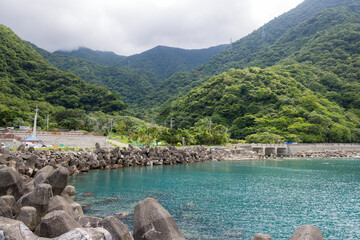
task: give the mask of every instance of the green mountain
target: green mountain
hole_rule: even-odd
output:
[[[22,40],[9,29],[3,25],[0,25],[0,126],[12,124],[15,122],[28,121],[32,118],[32,114],[36,106],[40,108],[41,114],[61,112],[67,109],[79,109],[79,112],[84,112],[101,111],[110,113],[124,110],[126,106],[118,93],[112,93],[106,88],[89,84],[84,81],[70,72],[63,72],[57,69],[49,63],[26,42]],[[45,116],[40,116],[41,120]]]
[[[65,71],[69,71],[79,76],[88,82],[96,85],[108,87],[113,91],[120,93],[124,102],[130,105],[132,109],[136,108],[144,102],[147,98],[147,96],[154,92],[153,82],[155,82],[156,77],[150,72],[140,69],[135,69],[127,67],[106,66],[97,64],[93,62],[81,58],[53,53],[50,53],[42,49],[32,45],[34,49],[38,52],[47,60],[52,64],[61,70]]]
[[[264,26],[265,37],[262,36],[262,28],[237,42],[228,50],[217,55],[207,64],[187,73],[177,75],[177,79],[183,79],[189,84],[185,87],[199,85],[204,82],[201,86],[193,89],[185,96],[162,108],[157,122],[161,123],[173,117],[177,122],[177,128],[190,127],[203,118],[211,119],[228,127],[233,138],[246,139],[250,142],[276,141],[277,138],[290,141],[313,142],[343,142],[360,141],[359,135],[360,98],[358,94],[360,87],[360,7],[359,1],[323,1],[307,0],[297,8],[283,15]],[[210,75],[227,70],[228,71],[208,80]],[[250,66],[271,67],[263,70],[256,68],[246,68]],[[246,69],[240,70],[229,69],[232,67]],[[184,93],[184,87],[176,90]],[[272,34],[267,34],[270,28]]]
[[[145,119],[152,119],[155,114],[155,109],[168,100],[170,95],[175,96],[172,90],[172,86],[177,85],[173,88],[178,89],[178,85],[163,78],[179,70],[186,71],[208,60],[214,55],[225,48],[226,45],[219,46],[206,49],[194,50],[187,50],[160,46],[143,53],[124,58],[108,52],[103,52],[82,48],[78,50],[69,52],[58,51],[54,53],[50,53],[32,44],[34,49],[40,53],[43,57],[60,70],[72,72],[88,82],[96,85],[108,87],[113,91],[120,93],[124,102],[128,104],[135,113],[137,117]],[[131,66],[128,66],[129,61]]]
[[[76,50],[70,51],[55,51],[54,53],[62,55],[66,55],[87,60],[100,65],[111,66],[117,66],[121,65],[120,62],[121,62],[126,59],[126,58],[127,57],[118,55],[113,52],[103,51],[98,51],[92,50],[88,48],[82,47],[81,47]]]
[[[180,75],[180,79],[171,79],[176,82],[182,79],[186,79],[186,89],[180,86],[172,91],[186,93],[195,86],[199,86],[213,75],[219,74],[232,68],[241,69],[253,66],[262,68],[274,65],[287,58],[291,55],[302,50],[309,43],[317,44],[312,41],[318,36],[322,36],[325,31],[335,31],[332,26],[349,21],[357,23],[358,7],[358,1],[348,0],[339,1],[337,0],[306,0],[292,10],[276,18],[271,21],[247,36],[235,42],[227,49],[214,56],[209,62],[196,68],[191,72]],[[322,15],[327,15],[323,22],[320,22],[316,19]],[[344,15],[341,11],[349,12],[350,16],[346,16],[342,19]],[[168,99],[175,100],[172,95],[168,95]],[[337,12],[334,16],[332,11]]]
[[[70,51],[55,51],[56,54],[72,56],[90,61],[99,65],[114,66],[128,66],[132,68],[145,70],[154,73],[158,80],[159,81],[166,79],[176,72],[184,71],[188,71],[196,67],[209,61],[212,57],[225,49],[229,45],[222,45],[204,49],[188,50],[184,49],[162,46],[158,46],[145,52],[127,57],[117,55],[112,52],[106,52],[96,51],[86,48],[79,48],[78,50]]]

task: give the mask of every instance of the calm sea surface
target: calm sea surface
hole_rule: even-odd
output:
[[[325,239],[360,239],[360,159],[327,159],[317,160],[312,160],[285,160],[210,162],[185,165],[142,167],[136,167],[105,171],[92,171],[86,174],[80,174],[71,178],[70,184],[76,186],[76,193],[75,200],[84,205],[88,205],[84,209],[85,214],[102,217],[127,211],[131,216],[120,219],[132,230],[134,206],[140,201],[148,197],[156,198],[173,216],[185,239],[251,239],[257,233],[267,233],[274,239],[288,239],[299,225],[311,224],[320,228],[324,235]]]

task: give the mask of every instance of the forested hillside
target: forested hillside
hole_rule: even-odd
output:
[[[79,109],[78,112],[85,113],[96,111],[109,112],[107,113],[123,111],[126,107],[118,93],[114,93],[105,88],[89,84],[73,74],[69,72],[62,72],[51,65],[26,42],[22,40],[9,29],[1,24],[0,26],[0,126],[7,126],[23,124],[31,120],[36,106],[41,110],[40,120],[44,120],[46,113],[65,113],[66,109]]]
[[[158,81],[152,82],[155,83],[160,82],[175,73],[181,71],[188,71],[200,65],[208,62],[213,56],[222,51],[228,46],[226,45],[222,45],[213,47],[204,49],[189,50],[163,46],[158,46],[142,53],[126,57],[117,55],[115,53],[109,52],[94,51],[86,48],[79,48],[78,50],[68,51],[59,51],[53,52],[56,54],[72,56],[90,61],[99,65],[112,66],[127,66],[131,68],[140,69],[153,73]]]
[[[113,91],[120,93],[124,102],[128,104],[138,117],[149,120],[153,119],[155,109],[168,100],[172,93],[172,89],[176,89],[181,85],[186,86],[187,82],[177,84],[165,79],[167,77],[178,71],[187,71],[209,60],[213,55],[226,48],[226,45],[219,46],[206,49],[194,50],[188,50],[159,46],[143,53],[127,57],[122,57],[110,52],[103,52],[82,48],[71,52],[59,51],[54,53],[50,53],[34,45],[31,46],[56,67],[64,71],[69,71],[79,76],[88,82],[101,86],[109,87]]]
[[[325,32],[332,31],[337,35],[342,24],[349,25],[353,23],[358,24],[359,16],[359,5],[358,1],[348,0],[341,1],[333,0],[306,0],[294,9],[276,18],[247,36],[233,43],[231,47],[214,56],[208,63],[200,66],[188,73],[181,74],[179,80],[173,77],[172,81],[179,82],[183,79],[186,79],[186,90],[181,86],[175,86],[174,91],[184,93],[209,79],[209,76],[219,74],[232,68],[241,69],[252,66],[265,68],[264,67],[272,66],[285,59],[296,52],[300,53],[311,45],[316,45],[317,38],[324,35]],[[348,34],[353,35],[354,39],[346,39],[356,45],[356,36],[348,32]],[[327,46],[329,51],[333,52],[332,46]],[[173,95],[169,95],[167,98],[174,100]],[[338,26],[337,30],[333,28],[334,24]],[[345,26],[345,32],[350,26]],[[355,32],[359,32],[354,25]],[[343,41],[343,47],[346,47],[345,43]],[[342,38],[341,33],[338,37]],[[348,12],[350,16],[346,16]],[[187,86],[191,83],[191,87]]]
[[[233,138],[246,139],[250,142],[258,142],[282,140],[306,142],[343,142],[360,141],[359,134],[360,99],[358,93],[360,89],[360,2],[342,1],[343,6],[327,8],[340,3],[333,1],[322,1],[308,0],[295,9],[264,26],[266,30],[275,23],[287,22],[276,26],[283,30],[281,34],[276,34],[277,38],[264,39],[257,31],[234,44],[233,49],[215,56],[208,64],[188,73],[177,75],[179,79],[185,79],[190,84],[197,85],[204,81],[203,85],[190,91],[187,95],[162,108],[158,119],[159,123],[171,118],[177,119],[177,127],[191,127],[202,118],[211,118],[213,122],[223,124],[228,127]],[[247,69],[244,70],[231,70],[207,81],[207,74],[225,70],[231,67]],[[299,13],[311,6],[315,9],[326,8],[310,16]],[[249,66],[272,67],[262,70],[258,68],[245,68]],[[263,47],[256,45],[258,41],[263,41]],[[300,17],[297,23],[291,18]],[[293,27],[285,30],[291,22]],[[206,75],[200,78],[199,73]]]

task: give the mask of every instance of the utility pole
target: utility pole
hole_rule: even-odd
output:
[[[47,131],[49,131],[49,114],[47,114]]]
[[[34,120],[33,130],[33,134],[31,134],[35,137],[36,137],[36,133],[37,123],[37,118],[38,110],[39,110],[37,106],[36,105]]]
[[[170,120],[170,128],[172,129],[173,128],[173,124],[174,120],[172,117]]]

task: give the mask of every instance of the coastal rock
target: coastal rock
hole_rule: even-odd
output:
[[[70,185],[67,185],[64,189],[61,194],[63,196],[68,195],[66,196],[71,196],[75,195],[75,187]]]
[[[58,210],[49,213],[45,215],[45,216],[38,226],[35,231],[35,234],[41,237],[51,237],[49,238],[57,237],[73,229],[77,228],[81,228],[81,225],[77,222],[66,212],[62,210]]]
[[[111,235],[106,229],[102,228],[76,228],[56,238],[53,238],[53,240],[113,240],[115,239],[111,237]]]
[[[111,235],[113,239],[126,240],[133,240],[133,238],[127,226],[122,223],[119,219],[113,216],[109,216],[99,221],[98,226],[105,228]]]
[[[5,201],[8,205],[9,207],[13,209],[15,206],[16,201],[15,200],[14,196],[10,195],[3,195],[5,196],[1,196],[1,199]]]
[[[20,240],[37,240],[39,239],[23,222],[3,217],[0,217],[0,228],[3,232],[4,238],[0,238],[1,239]],[[1,237],[1,232],[0,233],[0,237]]]
[[[49,183],[52,187],[53,193],[53,195],[60,195],[64,189],[67,185],[69,177],[69,172],[67,168],[60,166],[59,168],[54,171],[46,178],[45,182]]]
[[[136,205],[134,212],[134,239],[137,240],[145,239],[148,240],[186,240],[181,235],[177,226],[173,218],[155,199],[151,198],[147,198]]]
[[[5,167],[0,169],[0,180],[1,178],[0,185],[0,195],[13,195],[17,201],[22,195],[23,188],[22,185],[22,180],[20,175],[12,168],[8,167]]]
[[[35,175],[33,179],[35,185],[40,185],[38,184],[44,183],[45,179],[54,171],[54,167],[47,165],[39,170]]]
[[[32,191],[24,195],[18,200],[16,204],[18,209],[24,206],[32,206],[36,208],[40,215],[41,217],[45,212],[49,203],[49,199],[53,196],[52,191],[51,185],[47,184],[40,184]]]
[[[30,206],[26,206],[21,208],[19,213],[16,218],[17,220],[21,221],[32,231],[34,231],[38,225],[40,221],[40,218],[37,212],[36,208]]]
[[[252,240],[272,240],[272,239],[269,235],[261,233],[257,233]]]
[[[60,196],[57,195],[50,198],[48,206],[46,213],[49,213],[58,210],[63,210],[65,211],[72,216],[74,216],[74,212],[72,207],[64,197]]]
[[[102,220],[102,218],[90,216],[83,216],[78,219],[78,223],[82,225],[85,228],[94,228],[98,227],[98,222]]]
[[[289,240],[324,240],[321,230],[314,226],[310,225],[304,225],[299,227],[298,227]]]
[[[6,217],[8,218],[12,218],[13,216],[12,210],[10,206],[1,198],[0,199],[0,216]]]

